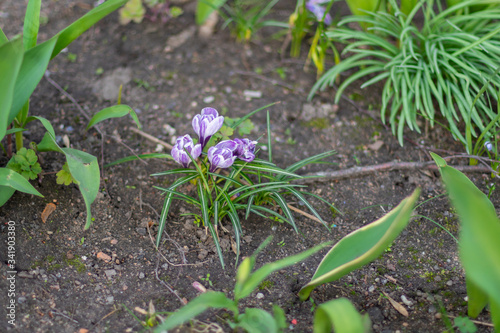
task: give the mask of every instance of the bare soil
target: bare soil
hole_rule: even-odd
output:
[[[85,131],[87,121],[80,108],[91,114],[116,103],[99,97],[102,92],[93,90],[97,81],[121,68],[129,69],[131,80],[123,86],[122,101],[137,110],[144,132],[167,142],[177,135],[192,134],[191,118],[206,106],[214,107],[229,117],[240,117],[253,110],[273,102],[280,102],[269,108],[272,126],[273,160],[279,167],[285,167],[306,157],[333,149],[339,152],[325,164],[310,166],[299,173],[339,170],[394,161],[421,162],[431,160],[422,145],[446,150],[443,155],[464,151],[446,132],[436,127],[423,134],[409,133],[403,148],[379,119],[380,91],[378,87],[362,90],[353,85],[339,105],[332,105],[334,90],[323,92],[308,103],[306,97],[316,78],[314,69],[304,70],[306,48],[298,60],[281,53],[282,41],[270,37],[276,30],[260,31],[261,38],[247,45],[237,43],[227,30],[219,30],[210,38],[204,40],[195,34],[180,46],[168,52],[164,51],[168,38],[194,27],[194,2],[183,3],[184,14],[166,23],[145,21],[140,24],[119,25],[117,13],[107,17],[73,43],[49,65],[50,78],[75,99],[79,107],[44,77],[31,100],[31,114],[49,118],[61,139],[66,135],[72,147],[86,151],[109,163],[122,157],[156,151],[158,145],[132,132],[133,122],[128,118],[104,122],[100,129],[106,134],[103,140],[95,130]],[[198,281],[209,289],[231,293],[235,279],[235,255],[230,246],[232,234],[220,233],[227,269],[222,269],[210,236],[187,215],[194,208],[182,202],[174,202],[159,251],[153,246],[164,197],[153,186],[169,183],[174,178],[149,176],[154,173],[174,168],[175,164],[161,160],[136,161],[105,168],[100,194],[92,206],[94,221],[90,230],[84,231],[85,207],[77,187],[57,185],[55,174],[65,163],[61,154],[43,153],[42,158],[44,173],[42,182],[31,182],[46,197],[40,198],[17,192],[7,204],[0,208],[0,301],[7,305],[6,254],[7,223],[14,220],[16,228],[16,327],[7,324],[4,305],[0,311],[0,332],[78,332],[81,328],[93,332],[139,332],[145,329],[127,308],[141,320],[146,318],[133,308],[147,309],[150,302],[160,311],[174,311],[198,295],[191,283]],[[300,264],[275,273],[240,306],[270,309],[274,303],[284,308],[290,331],[311,332],[315,306],[338,297],[348,297],[361,313],[369,313],[375,332],[441,332],[446,329],[441,312],[451,316],[467,315],[465,279],[458,257],[457,244],[447,233],[425,218],[416,217],[380,259],[334,282],[317,288],[309,301],[300,302],[296,293],[312,276],[325,250]],[[298,234],[289,225],[253,216],[243,222],[242,256],[250,255],[267,236],[274,236],[272,243],[258,258],[258,266],[295,254],[327,240],[336,240],[382,216],[416,188],[421,187],[420,205],[414,213],[433,219],[458,238],[459,220],[449,205],[437,173],[426,170],[394,170],[337,180],[322,179],[309,185],[308,189],[333,203],[342,214],[334,213],[319,202],[314,202],[322,216],[335,227],[330,231],[318,223],[297,213]],[[93,1],[59,1],[43,2],[43,15],[48,18],[38,39],[45,40],[90,9]],[[24,0],[0,2],[0,26],[10,38],[21,31],[25,7]],[[223,331],[230,331],[227,312],[220,310],[202,314],[198,320],[219,325]],[[266,141],[265,112],[251,118],[256,127],[249,137]],[[42,140],[43,129],[34,121],[25,134],[26,142]],[[274,14],[284,22],[295,6],[293,1],[284,1]],[[485,193],[490,179],[487,174],[467,174]],[[404,305],[410,314],[406,318],[393,307],[383,293]],[[58,205],[45,224],[41,220],[41,213],[51,201]],[[244,90],[261,91],[261,98],[247,98]],[[477,320],[489,323],[489,313],[485,310]],[[491,332],[492,328],[479,324],[479,332]],[[450,164],[465,165],[467,160],[454,159]],[[499,201],[498,191],[491,197],[495,206]],[[261,150],[258,157],[267,158],[267,153]],[[0,165],[8,160],[2,154]],[[173,135],[165,124],[176,130]],[[180,331],[191,330],[189,324]]]

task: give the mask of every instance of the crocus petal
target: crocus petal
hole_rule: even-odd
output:
[[[193,129],[200,139],[199,141],[203,149],[210,139],[222,126],[224,120],[224,116],[219,116],[217,110],[210,108],[205,108],[201,110],[201,114],[197,115],[193,118],[192,123]]]
[[[218,113],[219,112],[215,109],[210,107],[206,107],[201,110],[201,115],[213,115],[214,117],[215,118],[219,116]]]
[[[238,144],[236,141],[232,140],[226,140],[218,143],[215,147],[218,148],[222,149],[223,148],[230,149],[228,150],[234,151],[238,148]]]
[[[182,165],[187,168],[192,161],[187,153],[188,151],[194,159],[198,158],[201,154],[201,144],[194,145],[192,138],[188,135],[185,135],[177,138],[176,143],[171,151],[171,155],[174,160],[178,163]]]
[[[210,163],[210,167],[209,171],[213,173],[216,169],[223,168],[227,168],[231,166],[234,162],[237,156],[233,156],[232,151],[226,148],[218,148],[214,146],[209,148],[207,156]]]

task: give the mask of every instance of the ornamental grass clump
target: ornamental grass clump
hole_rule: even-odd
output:
[[[336,153],[331,151],[307,158],[284,169],[277,167],[274,163],[257,158],[257,141],[246,138],[227,139],[218,142],[222,136],[219,132],[224,125],[224,118],[213,108],[205,108],[192,119],[192,126],[199,139],[196,143],[189,134],[179,137],[171,152],[172,159],[183,167],[158,173],[152,176],[173,175],[181,176],[168,187],[155,187],[165,194],[165,198],[160,219],[156,245],[159,246],[172,201],[176,198],[194,206],[192,214],[210,233],[215,243],[222,267],[225,267],[218,235],[219,228],[226,230],[222,225],[227,219],[234,232],[234,250],[238,261],[241,235],[243,231],[241,225],[241,218],[247,219],[250,213],[266,218],[289,223],[295,231],[299,231],[293,217],[292,210],[309,215],[288,203],[285,197],[289,196],[294,197],[302,204],[328,229],[328,226],[305,196],[314,197],[335,209],[330,203],[315,194],[305,191],[303,185],[291,183],[304,177],[295,174],[296,170],[308,164],[316,163]],[[195,197],[180,192],[181,186],[189,183],[196,186]],[[262,107],[241,118],[230,126],[234,129],[255,113],[263,109]],[[270,155],[269,119],[268,121],[268,147]]]
[[[468,0],[443,10],[440,2],[420,1],[406,16],[401,12],[395,1],[390,1],[392,11],[347,17],[338,24],[338,28],[325,32],[328,38],[348,44],[342,53],[351,55],[325,73],[312,88],[309,99],[318,91],[334,84],[338,76],[344,72],[356,69],[338,88],[335,99],[338,103],[345,88],[358,79],[369,77],[360,87],[364,88],[379,82],[384,82],[382,97],[381,115],[384,122],[387,115],[393,131],[403,145],[403,131],[406,126],[411,130],[420,132],[419,116],[426,119],[431,126],[440,121],[438,114],[445,119],[445,127],[450,130],[454,137],[465,144],[466,140],[460,123],[465,123],[476,137],[498,115],[491,109],[491,101],[498,101],[497,90],[500,85],[500,75],[495,72],[500,62],[500,27],[498,23],[500,11],[497,1]],[[491,84],[471,110],[470,105],[484,84],[492,75]],[[368,28],[365,32],[344,27],[350,23],[357,23]],[[415,15],[421,10],[424,20],[417,25]]]

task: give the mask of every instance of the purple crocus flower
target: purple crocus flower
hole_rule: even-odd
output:
[[[330,0],[310,0],[306,2],[306,8],[315,16],[318,21],[322,20],[326,10],[322,5],[326,3],[330,2]],[[324,22],[326,25],[330,25],[332,22],[332,18],[331,16],[328,12],[325,17]]]
[[[191,160],[186,152],[186,151],[195,159],[201,155],[202,149],[201,145],[199,144],[194,145],[192,138],[188,135],[184,135],[184,136],[177,138],[176,143],[171,151],[171,155],[176,162],[182,165],[187,168],[191,162]]]
[[[207,154],[210,165],[209,172],[213,172],[217,169],[221,169],[230,167],[234,162],[237,156],[233,155],[233,150],[227,147],[223,146],[231,144],[227,142],[232,140],[228,140],[222,142],[215,146],[209,148]],[[222,143],[223,144],[220,148],[219,145]]]
[[[218,112],[213,108],[208,107],[201,110],[201,114],[195,116],[192,121],[192,125],[194,130],[199,137],[199,141],[202,149],[203,149],[210,139],[222,126],[224,120],[224,116],[219,116]]]
[[[233,142],[237,143],[237,147],[234,153],[238,158],[246,162],[250,162],[254,160],[255,156],[255,147],[257,143],[257,141],[252,141],[246,138],[242,139],[235,138]]]

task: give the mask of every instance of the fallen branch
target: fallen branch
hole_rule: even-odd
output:
[[[161,145],[166,148],[168,149],[172,149],[173,147],[173,146],[161,140],[134,127],[129,127],[129,129],[133,132],[138,134],[151,141]]]
[[[427,170],[438,171],[439,169],[437,165],[432,161],[426,162],[400,162],[395,161],[376,165],[360,167],[356,166],[348,169],[335,171],[323,171],[315,173],[310,173],[303,176],[307,178],[301,180],[302,182],[309,183],[324,179],[333,180],[352,178],[374,174],[378,172],[384,172],[396,170]],[[476,166],[457,166],[449,165],[462,172],[496,173],[494,170],[487,166],[478,165]],[[446,158],[450,159],[451,157]]]

